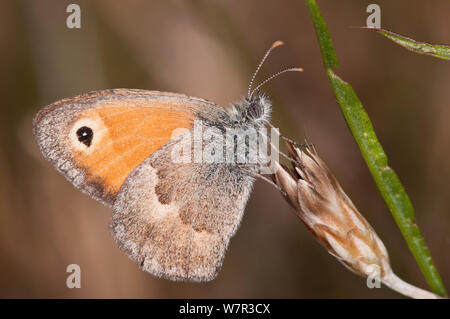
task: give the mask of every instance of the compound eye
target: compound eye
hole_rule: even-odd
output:
[[[93,136],[94,135],[93,130],[89,127],[85,126],[81,126],[76,132],[77,137],[79,142],[82,143],[88,147],[92,144]]]
[[[262,109],[261,111],[261,106],[256,102],[251,102],[248,109],[248,114],[251,118],[256,119],[261,117]]]

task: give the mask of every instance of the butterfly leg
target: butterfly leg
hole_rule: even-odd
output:
[[[263,175],[258,173],[251,169],[250,168],[254,166],[250,165],[239,165],[238,167],[240,168],[249,175],[255,178],[259,178],[265,181],[274,187],[285,196],[288,194],[275,183],[270,179]]]

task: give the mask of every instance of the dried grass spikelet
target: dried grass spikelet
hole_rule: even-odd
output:
[[[377,280],[405,295],[415,298],[440,298],[439,296],[411,285],[403,281],[392,272],[387,251],[383,243],[368,222],[358,211],[350,199],[345,193],[337,180],[323,161],[312,147],[305,147],[303,151],[291,143],[287,142],[288,151],[293,169],[288,168],[277,163],[277,172],[272,175],[273,181],[283,190],[286,199],[294,208],[297,215],[322,245],[346,267],[355,273],[370,280]]]

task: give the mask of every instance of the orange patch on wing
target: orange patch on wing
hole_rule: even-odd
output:
[[[84,150],[74,150],[74,157],[78,165],[84,168],[90,181],[100,183],[106,193],[113,195],[117,194],[125,180],[134,169],[153,153],[173,138],[173,131],[179,128],[190,129],[193,125],[194,115],[188,112],[165,108],[161,108],[161,103],[145,101],[118,101],[116,107],[112,101],[100,109],[93,109],[81,114],[78,121],[94,119],[97,123],[101,123],[99,132],[94,131],[94,136],[92,145]],[[140,107],[138,103],[143,103],[146,107]],[[153,103],[155,107],[148,107]]]

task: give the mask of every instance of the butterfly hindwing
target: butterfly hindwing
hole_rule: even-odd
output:
[[[127,255],[144,270],[157,276],[174,280],[197,281],[208,281],[214,279],[220,269],[224,255],[230,239],[238,228],[254,179],[229,164],[183,163],[174,163],[171,159],[172,150],[177,143],[184,143],[185,139],[178,139],[170,142],[154,153],[133,171],[123,185],[113,207],[113,215],[110,225],[111,233],[118,244]]]

